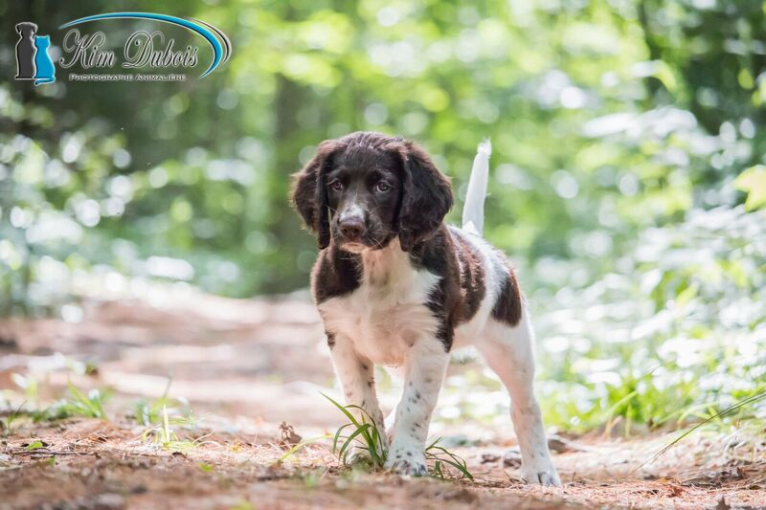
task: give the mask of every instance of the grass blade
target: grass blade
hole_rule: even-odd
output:
[[[365,424],[355,430],[347,437],[339,453],[339,458],[346,464],[345,456],[347,449],[351,444],[354,439],[361,434],[363,434],[372,426],[369,424]],[[363,440],[361,444],[364,444]]]
[[[361,426],[361,425],[353,415],[347,408],[336,401],[330,397],[323,393],[320,394],[328,400],[346,416],[353,425],[357,428]]]
[[[760,400],[766,399],[766,392],[762,392],[742,400],[731,406],[715,414],[704,420],[680,435],[680,436],[664,447],[657,453],[648,460],[643,463],[633,471],[637,471],[647,464],[653,462],[673,448],[677,444],[695,431],[714,420],[725,416],[740,409],[745,406],[756,402]]]
[[[335,454],[337,450],[337,445],[341,435],[341,434],[343,430],[352,425],[349,423],[342,426],[337,430],[335,435],[334,436],[332,452]]]
[[[439,438],[430,444],[426,450],[427,457],[436,461],[434,468],[435,470],[437,464],[444,463],[451,466],[457,470],[466,478],[473,482],[474,478],[467,467],[467,463],[461,458],[455,454],[449,451],[445,448],[437,445],[438,441],[442,438]],[[434,450],[440,452],[440,454],[433,453]],[[441,466],[439,465],[438,472],[441,472]]]
[[[300,442],[292,447],[284,454],[278,459],[277,463],[280,463],[286,460],[295,454],[300,450],[312,444],[314,444],[322,440],[327,439],[331,436],[328,435],[318,436],[319,437],[307,439]]]

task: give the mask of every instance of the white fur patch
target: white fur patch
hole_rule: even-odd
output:
[[[408,255],[399,248],[398,241],[393,241],[392,245],[383,250],[366,250],[362,255],[364,262],[364,273],[360,287],[350,294],[330,299],[319,305],[327,331],[345,335],[352,339],[357,354],[375,363],[397,367],[403,363],[407,352],[418,338],[435,335],[439,324],[427,307],[429,295],[438,282],[439,277],[425,270],[417,270],[410,264]]]

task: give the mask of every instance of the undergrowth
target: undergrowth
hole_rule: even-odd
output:
[[[584,283],[562,286],[558,280],[535,291],[529,301],[541,309],[535,314],[541,372],[538,382],[539,396],[547,424],[569,432],[586,432],[599,429],[626,437],[649,430],[685,429],[699,422],[711,427],[753,420],[766,426],[766,401],[756,397],[766,392],[766,211],[722,208],[690,214],[685,221],[664,227],[647,228],[618,262],[598,275],[599,269],[579,262],[544,263],[547,273],[579,275]],[[499,383],[485,379],[481,383],[499,387]]]
[[[26,420],[36,423],[41,422],[53,422],[70,418],[93,418],[110,421],[104,407],[111,394],[111,390],[95,388],[85,392],[68,380],[66,391],[62,397],[49,405],[41,405],[38,393],[40,384],[33,378],[15,374],[14,380],[25,392],[27,400],[0,418],[0,432],[4,437],[9,435],[14,427],[21,421]],[[157,446],[169,451],[185,451],[205,443],[204,436],[193,440],[181,439],[176,431],[178,428],[195,429],[197,424],[194,414],[186,401],[182,399],[170,398],[168,394],[172,381],[170,378],[162,396],[154,400],[140,399],[134,404],[132,413],[127,417],[134,419],[137,424],[146,428],[140,437],[143,442]]]

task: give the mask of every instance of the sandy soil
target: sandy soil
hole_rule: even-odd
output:
[[[131,301],[84,301],[82,320],[75,323],[54,319],[0,321],[0,391],[0,418],[6,418],[22,403],[29,410],[36,404],[18,388],[18,374],[39,381],[38,399],[49,403],[63,395],[69,380],[80,389],[111,388],[112,396],[105,407],[109,420],[78,417],[36,423],[22,417],[2,432],[0,447],[0,508],[455,508],[472,507],[537,509],[560,508],[766,508],[766,440],[728,436],[695,434],[654,462],[644,464],[677,433],[622,439],[595,434],[585,437],[553,438],[554,459],[565,485],[561,488],[529,487],[520,483],[510,420],[504,425],[472,423],[471,418],[433,425],[452,450],[466,460],[475,479],[404,479],[382,473],[373,474],[341,468],[326,439],[285,455],[297,438],[281,431],[280,424],[287,421],[303,439],[331,434],[345,420],[318,392],[338,395],[316,312],[306,300],[295,298],[267,301],[238,301],[164,289]],[[157,399],[164,393],[171,376],[170,397],[187,399],[196,417],[195,424],[171,424],[175,443],[163,446],[157,438],[163,426],[140,426],[133,415],[137,399]],[[96,373],[79,374],[74,362],[96,361]],[[395,403],[394,389],[382,400],[387,407]],[[471,361],[450,369],[456,372],[471,370]]]

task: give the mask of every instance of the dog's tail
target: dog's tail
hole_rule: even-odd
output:
[[[484,205],[487,189],[489,170],[489,160],[491,153],[491,141],[488,139],[479,144],[477,153],[474,160],[471,173],[466,196],[462,219],[462,225],[464,230],[481,236],[483,231],[484,211]]]

